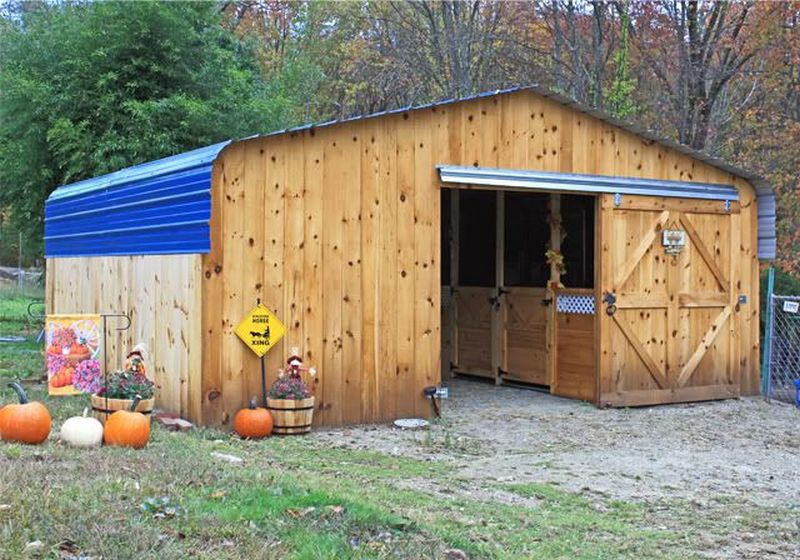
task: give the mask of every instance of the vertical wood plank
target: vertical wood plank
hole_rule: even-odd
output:
[[[323,151],[321,143],[312,134],[304,134],[303,141],[305,189],[304,194],[304,242],[303,265],[303,316],[305,341],[304,345],[305,359],[308,366],[318,368],[319,372],[313,382],[318,412],[314,417],[314,423],[319,424],[324,419],[323,400],[327,372],[323,367],[323,225],[325,218],[323,211]]]
[[[240,210],[243,215],[243,234],[240,242],[242,255],[240,278],[241,301],[231,314],[231,328],[235,328],[258,301],[265,301],[264,270],[263,262],[265,249],[265,227],[264,212],[266,184],[265,165],[265,140],[244,143],[244,185]],[[239,406],[243,407],[252,398],[256,398],[257,403],[262,403],[262,388],[260,372],[260,359],[239,340],[235,333],[231,333],[231,343],[240,346],[242,363],[241,392],[239,396]]]
[[[287,159],[287,151],[292,142],[290,138],[280,137],[264,144],[264,156],[265,160],[264,171],[264,205],[261,219],[264,223],[263,277],[264,289],[262,302],[287,326],[288,315],[284,290],[286,284],[285,261],[285,235],[286,191],[288,182]],[[287,356],[288,349],[284,338],[265,355],[266,378],[268,386],[276,379],[279,368],[283,367]],[[260,378],[260,366],[253,371]]]
[[[357,423],[361,420],[366,403],[362,400],[362,320],[362,258],[361,251],[362,229],[362,211],[361,207],[363,187],[361,173],[361,148],[363,140],[363,124],[359,122],[356,126],[350,127],[347,137],[342,138],[343,165],[340,185],[352,185],[350,194],[344,197],[343,244],[342,344],[343,391],[339,405],[342,414],[341,422],[347,424]]]
[[[433,131],[437,121],[433,112],[425,111],[416,118],[413,132],[414,138],[414,264],[413,268],[414,280],[414,391],[412,395],[415,415],[424,417],[430,414],[430,406],[421,389],[438,384],[438,355],[440,350],[439,329],[440,302],[439,293],[439,235],[434,223],[438,223],[440,203],[438,184],[433,156]]]
[[[233,145],[227,156],[222,180],[223,196],[222,202],[225,225],[222,244],[227,258],[223,278],[223,316],[222,397],[222,422],[227,425],[241,406],[243,390],[247,387],[244,381],[246,363],[250,363],[250,350],[243,345],[233,331],[245,314],[245,303],[242,292],[246,270],[244,261],[245,251],[245,209],[247,205],[245,197],[244,166],[246,144]]]
[[[293,346],[298,348],[302,357],[304,336],[303,312],[302,308],[304,299],[303,295],[304,287],[303,270],[305,243],[304,221],[305,187],[305,172],[303,146],[302,141],[292,135],[286,150],[286,174],[284,227],[285,231],[284,242],[285,312],[285,323],[287,327],[286,341],[284,347],[287,354]]]
[[[202,377],[200,381],[201,403],[201,422],[208,425],[218,425],[221,421],[222,403],[220,399],[222,383],[222,339],[224,331],[222,309],[224,296],[223,283],[220,275],[224,266],[223,233],[224,214],[222,178],[224,174],[225,160],[228,150],[223,150],[212,168],[211,189],[210,252],[202,257],[203,268],[202,305]]]
[[[382,121],[379,125],[382,141],[379,147],[380,157],[380,168],[379,197],[381,210],[379,216],[379,260],[380,305],[378,311],[378,341],[380,350],[378,356],[378,399],[382,419],[398,418],[398,380],[399,374],[398,351],[398,283],[399,273],[397,265],[398,243],[398,209],[399,205],[397,137],[398,133],[398,124],[403,117],[394,117]]]
[[[325,133],[324,137],[323,196],[323,276],[324,293],[323,308],[324,333],[323,340],[323,371],[326,379],[323,388],[324,416],[323,420],[326,424],[339,425],[343,420],[342,406],[344,394],[343,358],[342,354],[343,336],[342,299],[344,295],[343,280],[343,223],[345,219],[344,197],[341,191],[341,185],[347,184],[342,179],[347,176],[345,169],[351,162],[344,162],[342,140],[338,135]]]
[[[401,417],[410,416],[415,413],[414,356],[415,275],[414,270],[415,265],[414,242],[416,230],[414,212],[415,181],[414,168],[414,131],[413,122],[404,115],[402,122],[398,123],[397,144],[397,158],[398,204],[396,228],[397,234],[397,324],[397,415]]]
[[[362,420],[368,422],[376,421],[380,416],[377,366],[379,362],[378,321],[381,289],[379,281],[380,192],[380,129],[376,122],[366,123],[362,132],[361,175],[362,182],[361,197],[361,278],[362,312],[361,398]]]

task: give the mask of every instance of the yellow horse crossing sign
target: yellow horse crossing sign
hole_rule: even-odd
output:
[[[262,357],[285,335],[286,327],[267,307],[260,303],[251,310],[235,329],[237,335],[258,357]]]

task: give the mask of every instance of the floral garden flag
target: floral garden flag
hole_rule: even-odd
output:
[[[49,395],[72,395],[96,392],[100,387],[102,380],[102,366],[101,362],[103,337],[101,316],[97,315],[48,315],[46,322],[46,360]]]

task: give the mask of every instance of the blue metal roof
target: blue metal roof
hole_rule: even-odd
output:
[[[232,141],[221,143],[59,188],[48,199],[45,210],[45,253],[47,257],[180,253],[207,253],[210,249],[208,222],[210,215],[210,179],[212,163],[221,150]],[[776,199],[772,188],[766,180],[741,168],[622,120],[537,85],[530,85],[491,91],[465,97],[406,107],[315,124],[308,124],[253,137],[267,137],[325,127],[341,123],[395,114],[521,91],[530,91],[720,169],[747,180],[755,187],[759,203],[758,222],[758,256],[762,259],[773,259],[776,252]],[[90,213],[75,215],[75,201],[80,201]],[[80,221],[82,215],[88,222]]]
[[[211,180],[212,165],[218,154],[230,141],[124,169],[113,173],[58,188],[50,195],[45,205],[45,257],[165,254],[181,253],[188,254],[210,252]]]

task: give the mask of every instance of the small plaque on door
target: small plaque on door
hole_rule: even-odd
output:
[[[685,247],[686,243],[686,232],[681,230],[663,230],[662,235],[662,244],[665,248],[665,252],[670,255],[677,255],[681,253]]]

